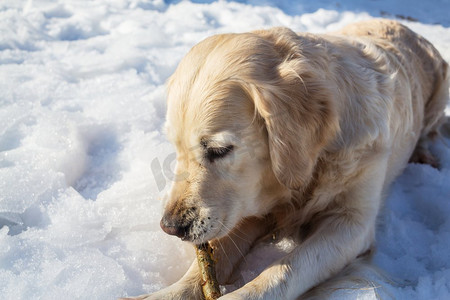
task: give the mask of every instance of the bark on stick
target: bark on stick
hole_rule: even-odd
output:
[[[215,263],[212,256],[213,252],[212,248],[210,247],[209,243],[205,243],[195,246],[196,250],[197,259],[199,266],[201,278],[201,282],[203,294],[206,300],[213,300],[218,299],[221,295],[218,282],[216,278],[215,267]]]

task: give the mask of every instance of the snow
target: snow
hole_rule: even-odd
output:
[[[239,32],[274,26],[287,26],[298,31],[322,32],[339,28],[353,21],[377,17],[401,18],[404,23],[433,42],[446,59],[450,62],[450,4],[447,0],[428,1],[357,1],[351,0],[298,2],[293,0],[241,1],[237,2],[138,0],[91,1],[39,0],[32,1],[2,0],[0,4],[0,294],[3,299],[109,299],[155,291],[174,282],[185,272],[193,258],[191,246],[163,233],[159,226],[162,198],[171,180],[170,171],[174,150],[164,137],[165,91],[164,84],[182,57],[193,45],[209,35],[226,32]],[[378,284],[375,289],[345,289],[337,293],[351,299],[376,299],[377,295],[398,299],[450,299],[450,138],[436,141],[432,150],[441,159],[442,168],[437,170],[425,165],[410,164],[392,187],[382,214],[377,234],[378,248],[374,260],[390,280],[370,271],[365,276]]]

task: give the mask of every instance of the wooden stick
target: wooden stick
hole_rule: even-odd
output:
[[[206,300],[213,300],[218,299],[221,295],[218,282],[216,278],[215,267],[215,263],[212,256],[214,252],[208,242],[203,244],[197,245],[195,246],[196,250],[197,260],[199,265],[201,277],[201,282],[203,294]]]

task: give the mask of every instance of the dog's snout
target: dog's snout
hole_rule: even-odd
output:
[[[164,215],[160,222],[160,225],[163,231],[170,235],[173,235],[182,238],[186,237],[187,234],[191,224],[187,224],[182,220],[178,220],[176,217],[168,215]]]

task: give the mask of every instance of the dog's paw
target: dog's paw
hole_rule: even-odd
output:
[[[156,292],[151,294],[141,295],[136,297],[132,297],[120,298],[120,300],[181,300],[190,299],[194,300],[199,299],[202,297],[195,295],[194,290],[192,286],[179,284],[175,284]]]
[[[134,297],[127,297],[117,299],[119,300],[148,300],[165,299],[173,299],[171,298],[164,298],[166,297],[161,298],[162,295],[157,295],[161,293],[157,292],[152,294],[147,294]]]
[[[220,297],[219,296],[219,300],[242,300],[246,298],[234,292],[231,293],[227,294],[226,294]]]
[[[217,299],[222,300],[241,300],[245,299],[236,295],[234,295],[228,294],[230,295],[225,295]]]
[[[142,295],[134,297],[119,298],[118,300],[168,300],[183,299],[175,295],[171,293],[164,294],[159,292],[156,293],[143,295]]]

